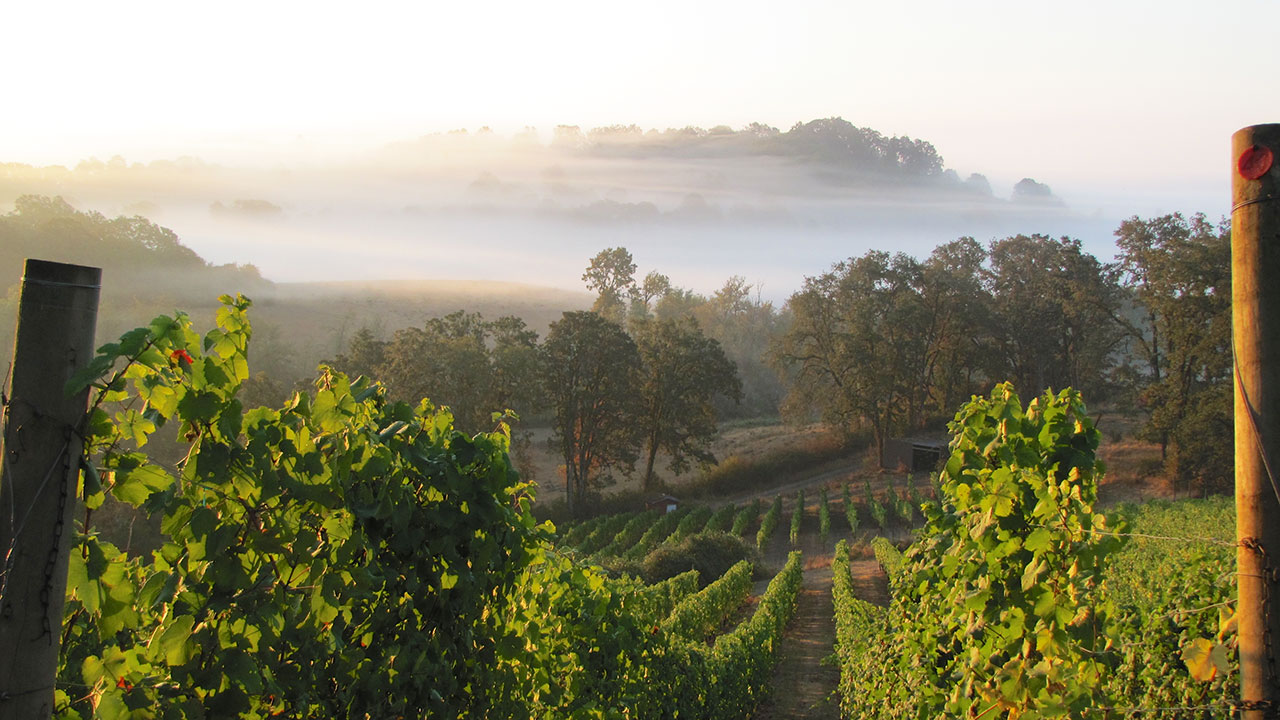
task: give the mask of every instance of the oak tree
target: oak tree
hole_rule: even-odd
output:
[[[717,430],[717,414],[713,400],[719,395],[737,400],[741,399],[741,384],[734,365],[726,356],[718,342],[705,336],[691,318],[674,320],[652,320],[641,323],[636,329],[636,339],[641,361],[639,390],[641,411],[638,422],[642,429],[646,454],[642,486],[645,491],[651,489],[656,458],[660,449],[670,456],[670,470],[678,473],[688,468],[691,458],[703,464],[716,461],[708,447]]]
[[[565,312],[562,319],[551,324],[543,350],[544,383],[553,412],[553,433],[564,463],[566,503],[570,514],[580,514],[590,491],[611,483],[615,472],[629,473],[634,466],[639,443],[638,407],[636,389],[640,360],[635,344],[622,328],[596,312]]]

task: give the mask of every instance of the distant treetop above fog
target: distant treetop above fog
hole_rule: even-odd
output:
[[[536,132],[530,127],[507,142],[497,138],[487,127],[473,133],[461,131],[424,136],[417,143],[433,146],[442,144],[455,147],[471,145],[489,147],[506,142],[513,148],[573,155],[638,159],[648,157],[677,158],[745,158],[762,156],[788,158],[864,175],[928,178],[943,175],[944,161],[932,143],[904,136],[886,136],[871,128],[858,127],[839,116],[796,123],[788,131],[754,122],[737,131],[724,125],[706,129],[690,126],[663,130],[643,129],[635,125],[612,125],[585,130],[575,125],[559,125],[554,130],[549,145],[543,146],[536,139]]]
[[[786,132],[755,122],[737,132],[724,125],[707,130],[696,127],[642,131],[636,126],[610,126],[591,129],[584,134],[575,126],[559,126],[552,148],[572,149],[598,155],[635,157],[647,155],[692,157],[783,156],[873,172],[885,172],[924,176],[941,174],[944,160],[929,142],[905,137],[888,137],[873,129],[858,127],[842,118],[836,117],[795,124]]]

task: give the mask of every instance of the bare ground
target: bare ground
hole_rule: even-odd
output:
[[[806,562],[803,585],[798,598],[796,614],[789,624],[780,649],[780,658],[772,680],[772,694],[754,716],[765,720],[805,718],[816,720],[835,720],[839,719],[838,702],[834,696],[839,678],[838,669],[833,665],[823,663],[823,659],[833,653],[834,626],[831,581],[830,556],[826,556],[824,564]]]

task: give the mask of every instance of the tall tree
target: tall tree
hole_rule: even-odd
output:
[[[566,503],[570,514],[580,514],[591,490],[609,484],[615,471],[630,472],[636,460],[639,441],[638,424],[634,421],[638,413],[636,386],[640,363],[636,345],[620,326],[593,312],[568,312],[551,326],[544,347],[544,382],[554,413],[554,439],[558,443],[565,466]]]
[[[490,346],[489,351],[492,376],[491,395],[498,405],[492,409],[514,409],[523,416],[544,410],[546,402],[542,382],[541,353],[536,332],[528,328],[523,319],[512,316],[505,316],[489,323]]]
[[[363,326],[352,336],[345,353],[340,354],[332,363],[333,367],[352,378],[363,376],[375,377],[381,379],[378,371],[384,362],[388,343],[377,339],[372,329]]]
[[[454,414],[456,426],[469,432],[485,429],[491,412],[500,408],[488,407],[486,395],[490,385],[491,374],[485,338],[485,325],[481,315],[459,311],[444,317],[428,319],[422,328],[411,327],[397,331],[384,351],[384,362],[377,368],[378,376],[387,383],[394,398],[412,403],[426,397],[438,406],[448,406]]]
[[[720,394],[736,401],[741,399],[741,384],[734,365],[725,355],[718,342],[705,336],[691,318],[670,320],[653,320],[639,324],[635,332],[641,363],[639,391],[641,411],[638,421],[642,429],[646,452],[642,486],[645,491],[651,490],[656,457],[660,449],[670,456],[670,470],[678,473],[688,468],[690,458],[706,464],[715,460],[708,447],[716,432],[717,416],[713,400]]]
[[[1138,311],[1122,320],[1143,366],[1134,377],[1140,405],[1150,414],[1145,433],[1160,445],[1170,476],[1188,485],[1197,483],[1207,490],[1229,487],[1233,476],[1231,374],[1231,231],[1225,221],[1216,226],[1199,214],[1187,219],[1178,213],[1147,220],[1134,217],[1122,223],[1116,234],[1120,253],[1116,259],[1126,287],[1132,292]]]
[[[509,316],[487,322],[480,314],[458,311],[444,317],[430,318],[421,328],[407,328],[397,331],[389,342],[376,341],[369,330],[362,328],[353,338],[348,352],[334,362],[339,369],[373,375],[387,384],[393,397],[410,402],[428,398],[437,405],[448,406],[453,412],[457,428],[470,432],[492,429],[492,413],[509,409],[522,413],[532,412],[542,406],[537,334],[527,328],[523,320]]]
[[[984,389],[978,386],[992,379],[983,372],[992,353],[988,333],[990,308],[989,298],[982,286],[982,275],[986,252],[973,238],[966,237],[938,246],[922,264],[920,298],[923,305],[922,331],[927,339],[926,357],[921,369],[920,385],[928,395],[923,409],[926,414],[948,416],[968,398]]]
[[[1123,335],[1115,319],[1122,300],[1116,275],[1083,250],[1079,241],[1067,237],[1055,240],[1043,235],[1020,235],[992,242],[989,251],[989,267],[985,278],[992,305],[991,330],[1000,362],[990,378],[997,380],[1002,369],[1018,388],[1042,389],[1072,387],[1094,397],[1107,393],[1107,375]]]
[[[669,277],[655,270],[649,272],[641,283],[634,285],[631,292],[630,319],[635,322],[651,317],[653,309],[659,301],[673,291]]]
[[[918,289],[920,270],[918,262],[908,256],[875,251],[837,265],[829,273],[805,281],[804,288],[789,299],[794,319],[774,353],[782,365],[796,371],[790,402],[820,409],[824,420],[848,432],[861,424],[871,428],[878,453],[883,456],[884,443],[890,434],[909,426],[916,416],[912,403],[927,348],[920,332],[922,312]]]
[[[784,330],[788,316],[777,311],[772,303],[761,299],[757,287],[740,276],[732,276],[709,298],[686,309],[698,322],[707,336],[717,340],[736,367],[744,388],[744,401],[731,403],[726,395],[716,400],[718,411],[724,416],[756,416],[777,414],[786,391],[777,372],[770,366],[766,357],[772,345]]]
[[[623,247],[604,249],[592,259],[582,278],[589,290],[595,291],[599,294],[591,309],[610,321],[620,324],[625,321],[626,307],[626,299],[634,287],[636,266],[630,253]]]

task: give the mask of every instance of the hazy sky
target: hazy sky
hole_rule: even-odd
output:
[[[1280,45],[1273,39],[1280,11],[1277,0],[1013,2],[930,0],[872,3],[834,0],[587,2],[137,2],[52,2],[8,3],[0,12],[0,67],[7,68],[0,90],[0,161],[71,164],[90,155],[143,160],[189,154],[226,162],[255,156],[270,162],[300,154],[316,159],[423,133],[487,125],[507,134],[526,126],[637,124],[645,127],[741,125],[758,120],[785,129],[796,121],[837,115],[885,133],[910,135],[934,142],[951,169],[987,173],[998,186],[1031,175],[1078,204],[1150,201],[1133,211],[1184,210],[1226,211],[1229,135],[1247,124],[1280,121]]]

